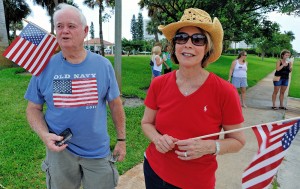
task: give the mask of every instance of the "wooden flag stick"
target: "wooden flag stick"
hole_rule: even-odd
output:
[[[210,134],[206,135],[193,138],[194,139],[201,139],[210,137],[214,136],[218,136],[219,135],[231,133],[244,130],[249,129],[255,127],[259,125],[269,125],[280,122],[287,122],[295,120],[300,120],[300,117],[296,117],[288,119],[284,120],[281,120],[273,122],[265,123],[251,126],[247,127],[240,128],[238,129],[230,130],[222,132]]]
[[[48,34],[51,34],[49,32],[36,24],[28,20],[23,18],[22,20],[24,20],[24,21],[33,25],[44,31]]]

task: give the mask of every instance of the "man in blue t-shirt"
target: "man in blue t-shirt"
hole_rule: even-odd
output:
[[[39,76],[33,76],[29,84],[25,97],[28,101],[27,112],[27,118],[30,125],[45,144],[47,152],[46,157],[42,164],[42,169],[46,172],[47,188],[57,188],[61,189],[80,188],[81,184],[84,188],[99,188],[108,189],[116,187],[119,175],[114,165],[114,161],[122,161],[126,155],[125,130],[125,115],[120,97],[120,93],[112,66],[108,59],[84,49],[83,43],[88,31],[86,19],[79,9],[66,4],[60,4],[54,14],[54,23],[58,41],[61,51],[52,57],[47,66]],[[107,103],[110,110],[117,134],[117,143],[111,154],[110,147],[110,139],[107,129]],[[65,130],[69,131],[66,136],[59,136]],[[43,109],[44,103],[47,107],[44,114]]]

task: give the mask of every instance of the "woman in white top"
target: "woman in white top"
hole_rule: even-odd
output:
[[[154,64],[153,69],[153,77],[157,77],[157,76],[161,75],[162,65],[163,62],[160,56],[161,52],[161,47],[159,46],[154,46],[152,49],[152,55],[151,60],[152,60]]]
[[[231,79],[232,84],[238,89],[240,89],[241,97],[241,101],[242,107],[246,108],[247,107],[245,103],[246,95],[246,87],[248,86],[247,81],[247,64],[246,59],[247,55],[246,51],[241,51],[236,59],[232,62],[231,67],[229,73],[228,81],[230,82]]]

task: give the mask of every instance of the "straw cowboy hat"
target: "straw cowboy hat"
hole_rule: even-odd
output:
[[[198,27],[208,32],[212,40],[214,48],[214,50],[210,55],[209,59],[207,60],[209,64],[210,63],[216,61],[220,56],[222,52],[223,30],[222,26],[218,18],[214,18],[213,23],[209,14],[206,12],[200,9],[192,8],[190,8],[185,10],[183,15],[180,20],[180,21],[169,24],[165,26],[161,25],[157,28],[164,34],[167,39],[167,40],[171,42],[176,33],[180,28],[188,26],[193,26]]]

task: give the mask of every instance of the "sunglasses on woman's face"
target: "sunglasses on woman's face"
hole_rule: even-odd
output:
[[[203,46],[207,43],[207,39],[206,36],[200,33],[197,33],[190,36],[187,33],[181,32],[175,35],[173,39],[176,44],[186,44],[190,37],[192,42],[195,46]]]

